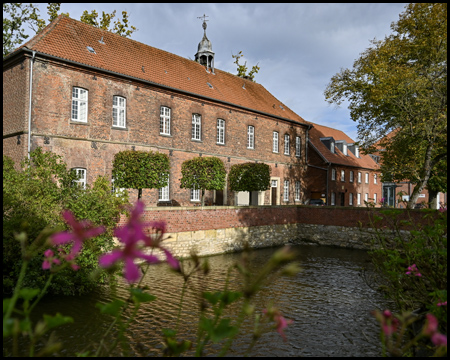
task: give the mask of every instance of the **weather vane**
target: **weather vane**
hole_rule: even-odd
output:
[[[207,27],[206,21],[210,21],[205,18],[210,16],[206,16],[204,13],[204,15],[200,17],[196,17],[199,19],[203,19],[203,23],[202,26],[204,30],[205,31],[206,31],[206,27]]]

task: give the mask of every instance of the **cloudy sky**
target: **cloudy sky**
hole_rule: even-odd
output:
[[[241,4],[220,3],[216,4],[169,4],[83,3],[63,3],[60,10],[78,21],[84,10],[101,12],[128,11],[130,23],[138,28],[131,38],[143,43],[184,57],[193,59],[203,35],[202,22],[198,17],[207,15],[207,34],[215,54],[215,68],[235,74],[236,68],[231,55],[242,51],[244,56],[239,63],[247,62],[248,69],[258,63],[261,69],[255,76],[255,81],[261,84],[277,98],[306,120],[341,130],[357,141],[356,123],[351,120],[345,104],[338,108],[325,102],[323,93],[332,76],[344,68],[352,68],[354,60],[370,45],[370,40],[383,38],[391,33],[390,24],[399,20],[399,14],[405,10],[406,3],[321,4]],[[46,4],[39,4],[41,17],[47,19]]]

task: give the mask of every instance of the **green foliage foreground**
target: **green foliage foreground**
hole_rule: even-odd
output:
[[[447,209],[443,208],[439,211],[425,209],[421,211],[428,223],[424,225],[416,224],[409,212],[407,220],[403,220],[406,210],[388,208],[372,214],[372,228],[376,229],[376,224],[381,221],[389,222],[387,226],[376,230],[372,249],[369,253],[379,277],[376,282],[379,288],[394,302],[397,309],[401,315],[394,316],[388,311],[376,315],[383,328],[382,337],[385,348],[393,356],[412,355],[419,349],[427,348],[431,351],[430,342],[424,342],[422,338],[426,335],[435,335],[431,338],[435,345],[445,340],[445,352],[446,350],[447,318]],[[425,321],[425,330],[419,331],[411,331],[411,325],[416,321]],[[401,231],[405,226],[413,229],[409,232]],[[443,347],[435,355],[443,355]],[[405,342],[404,334],[408,338],[410,342]]]
[[[12,160],[3,155],[3,293],[11,293],[18,278],[22,263],[22,249],[27,248],[31,250],[45,240],[43,234],[48,235],[53,231],[67,228],[61,215],[64,209],[70,209],[77,218],[87,219],[97,225],[103,225],[107,231],[93,240],[88,240],[78,261],[81,269],[75,273],[67,269],[57,274],[49,289],[50,293],[69,295],[87,293],[106,280],[104,276],[94,280],[90,276],[91,272],[98,269],[97,258],[100,253],[113,247],[113,230],[122,211],[122,206],[128,202],[127,195],[117,196],[113,194],[108,180],[99,176],[91,187],[87,185],[85,190],[73,182],[78,178],[74,171],[69,170],[59,155],[37,149],[30,153],[31,162],[26,159],[22,163],[22,170],[16,170]],[[42,273],[42,259],[30,258],[29,270],[24,280],[24,287],[42,287],[47,280],[49,274]],[[22,232],[27,233],[26,238],[16,239],[15,235]]]

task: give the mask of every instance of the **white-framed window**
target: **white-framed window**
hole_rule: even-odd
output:
[[[375,206],[377,203],[377,193],[374,193],[373,198]]]
[[[88,96],[88,91],[84,89],[77,87],[73,87],[72,96],[72,101],[71,120],[74,121],[87,123]]]
[[[284,139],[284,153],[285,155],[289,155],[290,153],[290,138],[288,134],[285,134]]]
[[[193,201],[200,201],[200,191],[201,190],[193,188],[195,189],[191,189],[190,194],[190,200]]]
[[[331,192],[331,205],[335,205],[335,193],[333,192]]]
[[[159,201],[168,201],[170,200],[169,195],[169,180],[168,178],[168,182],[166,186],[162,188],[159,188]]]
[[[349,205],[352,206],[353,204],[353,193],[349,193]]]
[[[357,205],[361,205],[361,193],[357,193]]]
[[[336,169],[332,168],[331,176],[331,180],[334,180],[332,181],[336,180]]]
[[[217,119],[217,144],[225,144],[225,120],[221,119]]]
[[[350,171],[349,176],[349,182],[353,182],[354,180],[354,175],[353,171]]]
[[[283,199],[284,201],[288,201],[289,199],[289,180],[284,180],[284,190]]]
[[[247,139],[247,148],[250,149],[254,149],[254,126],[248,126]]]
[[[368,184],[369,184],[369,173],[365,173],[365,183]]]
[[[364,198],[365,202],[368,202],[368,195],[370,194],[366,193],[365,192]]]
[[[295,155],[296,157],[300,157],[301,155],[301,138],[297,136],[296,139],[295,151]]]
[[[341,170],[341,181],[344,182],[345,180],[345,170]]]
[[[362,181],[362,173],[360,172],[358,172],[358,183],[361,183]]]
[[[81,186],[84,190],[86,187],[86,169],[84,168],[72,168],[72,170],[74,170],[78,178],[77,180],[74,180],[74,184],[75,183],[79,186]]]
[[[377,184],[377,174],[374,174],[374,184]]]
[[[166,135],[170,135],[170,129],[171,113],[171,109],[167,107],[161,105],[160,110],[160,134]]]
[[[201,116],[198,114],[193,114],[192,119],[192,140],[201,140]]]
[[[118,127],[125,128],[126,126],[126,100],[124,97],[118,96],[113,96],[113,126]]]
[[[275,131],[273,133],[273,152],[278,153],[279,151],[279,133]]]
[[[301,195],[300,188],[300,181],[295,181],[295,199],[296,201],[300,201],[300,193]]]

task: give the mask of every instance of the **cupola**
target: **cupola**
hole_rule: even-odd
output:
[[[214,53],[212,50],[212,45],[206,35],[206,30],[207,26],[206,21],[206,15],[203,15],[203,17],[199,17],[199,20],[203,18],[203,22],[202,26],[204,30],[204,35],[198,46],[198,50],[195,56],[195,61],[206,67],[206,69],[214,73]]]

